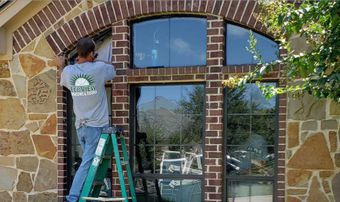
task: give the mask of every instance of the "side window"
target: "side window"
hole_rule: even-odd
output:
[[[206,19],[190,17],[174,17],[172,18],[166,18],[144,21],[135,23],[132,25],[133,35],[133,67],[136,68],[161,67],[190,66],[206,65],[206,34],[207,24]]]
[[[246,47],[249,47],[249,30],[232,24],[226,24],[226,57],[227,65],[253,64],[257,63],[253,57],[253,55],[248,51],[247,51]],[[264,62],[270,62],[278,59],[278,47],[277,43],[266,37],[258,33],[254,33],[254,35],[257,40],[257,48],[261,54],[263,58]]]
[[[243,90],[228,90],[225,95],[226,109],[226,135],[225,143],[226,147],[226,179],[227,195],[228,201],[236,201],[246,199],[246,201],[254,201],[260,197],[262,202],[273,201],[275,177],[277,141],[277,129],[278,125],[277,118],[277,109],[276,98],[266,100],[258,88],[255,84],[247,84]],[[269,83],[266,85],[277,85],[274,83]]]

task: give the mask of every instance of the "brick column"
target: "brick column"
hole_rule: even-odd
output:
[[[208,16],[207,18],[208,22],[207,39],[207,58],[206,81],[206,123],[205,125],[206,129],[204,146],[205,152],[204,177],[205,185],[204,189],[205,197],[205,201],[209,202],[222,201],[223,188],[222,190],[224,180],[222,176],[223,170],[223,140],[224,142],[223,133],[223,98],[222,75],[222,71],[224,51],[224,22],[222,17]]]
[[[57,151],[57,167],[58,171],[57,176],[57,186],[58,190],[57,194],[58,200],[59,202],[63,202],[64,200],[65,195],[67,195],[67,172],[68,174],[67,167],[67,130],[66,115],[67,111],[66,100],[67,102],[66,92],[63,88],[63,87],[59,85],[60,78],[57,75],[57,132],[57,138],[58,142]]]
[[[284,202],[285,198],[288,194],[284,193],[286,192],[286,188],[285,184],[287,181],[286,176],[287,178],[286,171],[286,140],[287,112],[287,94],[283,94],[278,96],[278,102],[279,113],[278,111],[279,120],[278,118],[279,123],[278,146],[277,150],[278,150],[277,173],[276,195],[277,199],[278,202]],[[280,65],[279,65],[278,69],[279,75],[278,73],[279,82],[279,86],[283,87],[287,84],[286,83],[284,76],[284,66]],[[283,49],[279,49],[280,58],[287,56],[287,50]]]
[[[129,152],[129,144],[128,140],[129,134],[129,87],[127,81],[127,70],[130,65],[130,40],[129,42],[130,34],[130,28],[127,20],[123,20],[112,25],[112,55],[112,61],[115,66],[117,74],[116,78],[113,80],[112,91],[112,124],[115,125],[120,126],[124,128],[124,134],[127,145],[127,149]],[[120,196],[120,190],[118,174],[116,170],[115,165],[113,165],[113,172],[112,187],[114,196]],[[125,170],[124,166],[122,170]]]

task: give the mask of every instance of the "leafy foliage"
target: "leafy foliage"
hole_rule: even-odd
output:
[[[284,74],[287,84],[282,87],[264,86],[257,82],[258,85],[266,97],[269,98],[275,95],[289,92],[298,93],[307,93],[319,98],[328,98],[340,103],[340,15],[340,1],[334,1],[325,0],[315,1],[304,1],[299,5],[288,3],[284,0],[261,2],[261,11],[258,17],[263,22],[279,43],[281,49],[287,50],[287,54],[278,60],[270,63],[263,62],[261,55],[256,48],[257,41],[250,31],[249,50],[258,62],[257,69],[241,78],[232,78],[224,82],[227,87],[240,87],[249,82],[256,80],[258,81],[275,67],[285,67]],[[291,39],[297,37],[305,40],[307,46],[306,50],[299,52],[294,48],[294,40]],[[300,80],[299,84],[293,84],[294,80]]]

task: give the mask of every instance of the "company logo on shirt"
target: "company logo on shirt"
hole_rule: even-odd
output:
[[[97,94],[96,86],[94,85],[94,81],[92,76],[90,75],[84,74],[80,74],[78,75],[74,75],[71,80],[70,83],[71,84],[70,89],[72,96],[81,96],[92,95]]]

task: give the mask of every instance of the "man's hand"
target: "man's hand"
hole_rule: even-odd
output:
[[[66,58],[65,56],[55,56],[54,59],[55,63],[57,67],[57,69],[61,69],[65,66],[65,62]]]
[[[53,60],[54,60],[57,67],[57,73],[58,77],[60,77],[62,72],[65,65],[66,58],[63,54],[62,56],[55,56]]]

